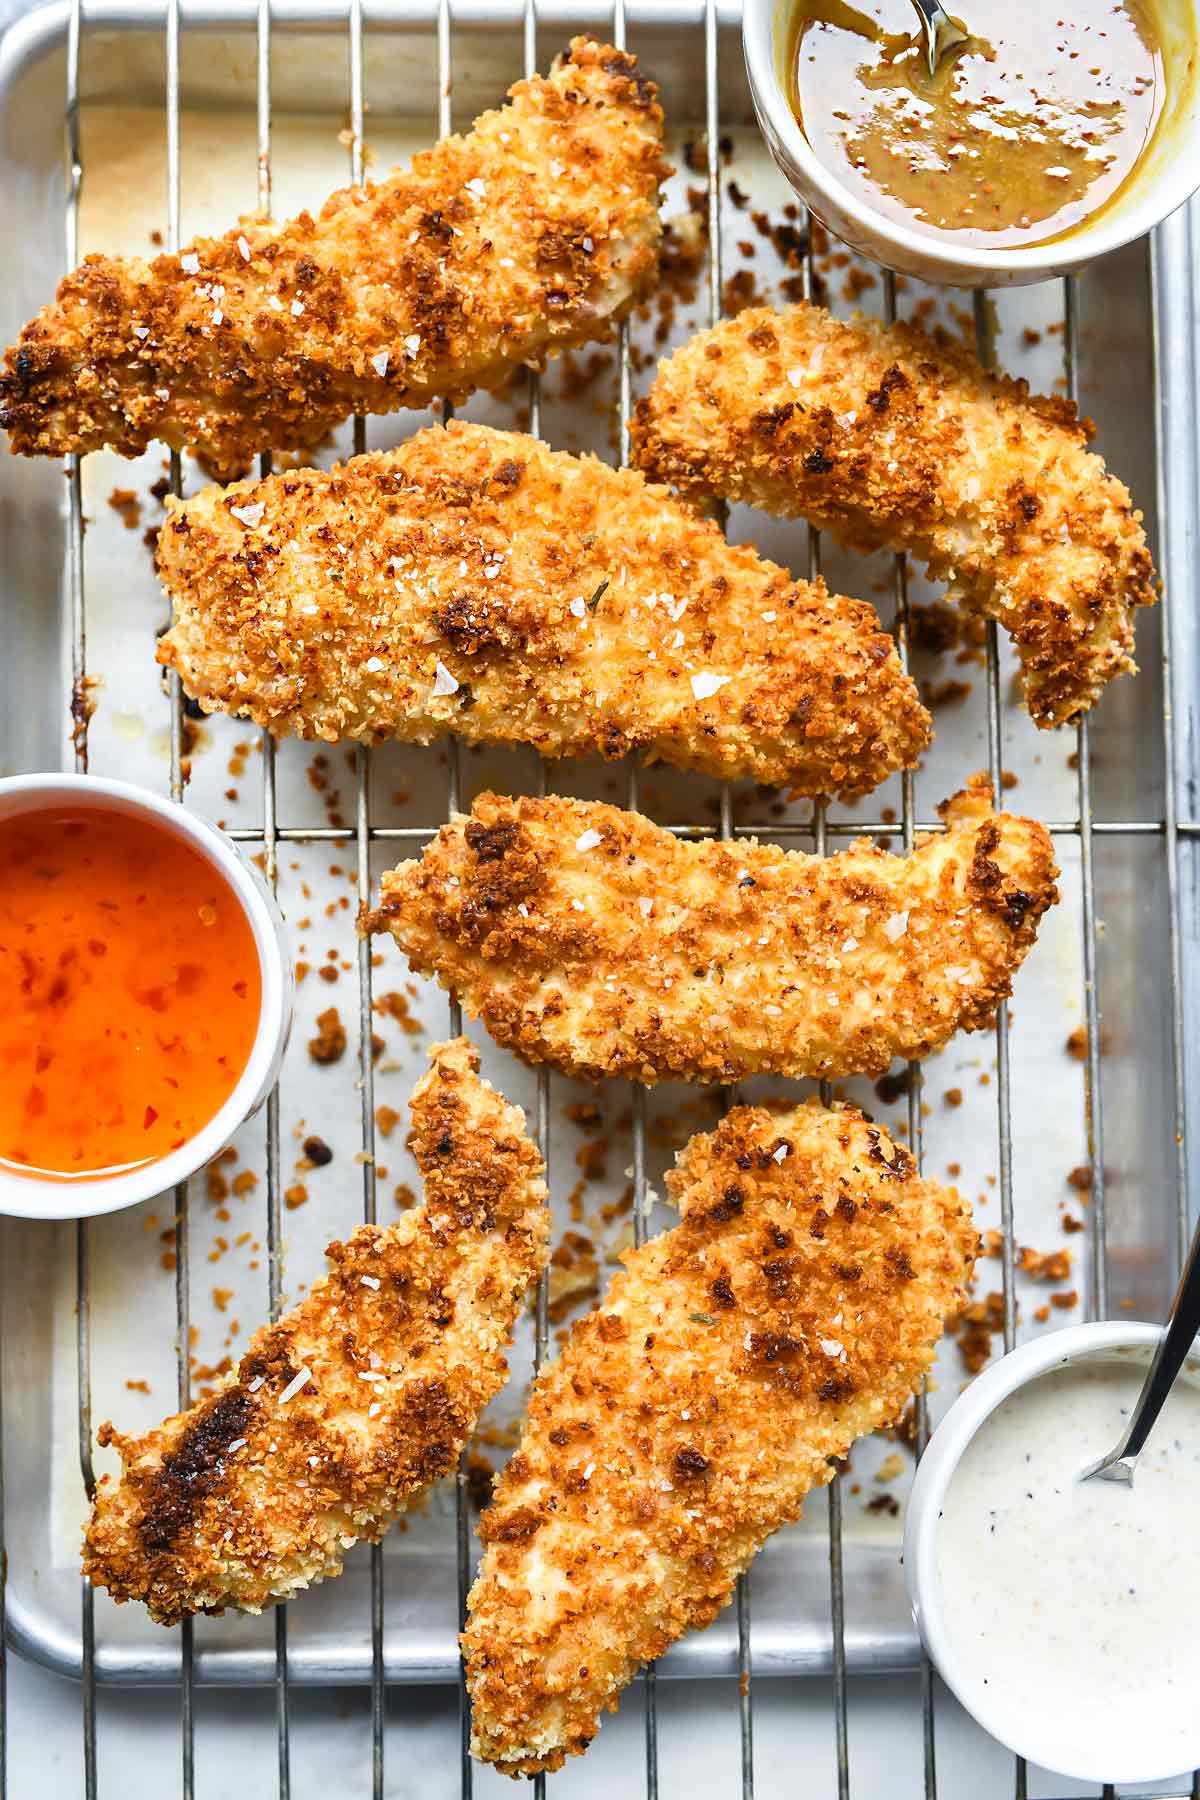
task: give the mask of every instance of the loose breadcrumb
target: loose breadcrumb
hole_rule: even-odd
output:
[[[430,741],[451,731],[467,741],[530,743],[545,755],[639,755],[722,777],[745,777],[810,793],[863,794],[896,768],[912,766],[929,739],[929,719],[872,607],[791,577],[634,472],[554,451],[529,436],[457,422],[420,433],[396,451],[358,457],[331,472],[299,471],[171,502],[157,561],[175,616],[157,651],[204,708],[248,716],[280,736]]]
[[[233,1606],[253,1613],[341,1570],[345,1550],[360,1538],[376,1542],[401,1508],[452,1469],[483,1408],[507,1374],[503,1350],[528,1285],[546,1263],[550,1224],[540,1160],[524,1131],[524,1116],[478,1077],[479,1058],[463,1038],[430,1051],[431,1068],[413,1092],[411,1146],[425,1183],[425,1202],[388,1229],[367,1225],[327,1250],[332,1269],[293,1310],[257,1333],[235,1371],[229,1368],[211,1397],[137,1439],[102,1425],[98,1440],[121,1451],[123,1474],[101,1478],[84,1540],[83,1574],[119,1601],[138,1599],[163,1624]]]
[[[522,1438],[480,1523],[485,1559],[470,1597],[462,1647],[473,1707],[473,1753],[513,1776],[553,1769],[584,1750],[634,1674],[689,1628],[706,1627],[729,1601],[736,1581],[771,1532],[797,1517],[807,1492],[826,1483],[856,1437],[899,1420],[933,1355],[944,1318],[961,1304],[976,1247],[969,1209],[954,1191],[918,1177],[911,1156],[853,1107],[825,1110],[813,1101],[781,1115],[762,1108],[737,1107],[712,1134],[693,1138],[666,1180],[683,1217],[680,1226],[628,1253],[601,1306],[575,1325],[563,1351],[535,1380]]]
[[[108,445],[132,457],[157,438],[176,449],[197,448],[216,471],[244,469],[258,450],[313,447],[352,412],[381,414],[501,384],[514,371],[568,346],[605,337],[657,280],[663,119],[654,88],[626,52],[578,36],[548,74],[516,83],[505,107],[481,115],[468,135],[448,138],[381,183],[335,192],[318,213],[277,224],[247,217],[219,238],[198,238],[180,254],[141,259],[88,256],[8,352],[0,387],[0,421],[19,453],[56,455]]]
[[[816,1076],[883,1073],[894,1059],[926,1056],[960,1030],[987,1026],[1057,894],[1051,839],[1035,821],[992,812],[988,778],[979,776],[942,808],[948,830],[922,839],[910,856],[892,856],[861,841],[828,858],[786,851],[750,840],[687,842],[635,813],[561,797],[510,799],[487,793],[442,829],[420,857],[383,875],[380,907],[365,923],[388,929],[418,971],[436,974],[498,1040],[534,1062],[547,1061],[585,1080],[620,1074],[649,1084],[666,1078],[729,1082],[754,1072]]]
[[[846,545],[913,552],[968,608],[996,619],[1014,638],[1030,713],[1039,726],[1059,725],[1087,711],[1114,675],[1134,671],[1132,611],[1156,600],[1155,576],[1141,521],[1126,488],[1087,447],[1091,428],[1065,399],[1030,396],[1026,383],[985,371],[968,349],[905,324],[836,320],[820,308],[802,304],[780,312],[758,307],[695,337],[663,365],[632,426],[633,454],[640,467],[694,500],[721,497],[752,502],[784,517],[804,516]]]

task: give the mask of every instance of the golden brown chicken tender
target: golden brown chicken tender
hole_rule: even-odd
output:
[[[152,440],[201,449],[213,467],[237,471],[262,449],[314,446],[347,415],[426,407],[436,395],[457,400],[567,346],[602,338],[657,281],[663,120],[654,85],[638,72],[635,57],[580,36],[546,76],[516,83],[507,106],[480,116],[470,134],[447,139],[383,182],[335,192],[320,211],[279,225],[247,219],[220,238],[198,239],[180,254],[144,261],[91,255],[60,284],[57,299],[26,327],[0,378],[0,420],[19,453],[56,455],[108,445],[135,456]]]
[[[722,777],[745,776],[811,793],[859,794],[917,758],[929,735],[929,719],[871,607],[790,578],[636,473],[550,450],[533,437],[457,422],[422,432],[395,451],[356,458],[330,473],[299,470],[170,504],[157,563],[176,615],[157,652],[205,707],[250,717],[281,736],[429,741],[451,731],[465,740],[533,744],[543,755],[638,754]]]
[[[633,423],[633,460],[653,479],[668,482],[688,498],[745,500],[783,517],[802,516],[850,547],[912,552],[971,610],[996,619],[1014,638],[1030,715],[1043,728],[1064,723],[1087,711],[1114,675],[1134,671],[1132,611],[1156,600],[1155,576],[1140,519],[1125,487],[1087,447],[1091,429],[1067,400],[1031,396],[1024,382],[988,373],[967,349],[904,324],[889,326],[859,318],[845,324],[818,307],[799,305],[780,312],[754,307],[694,338],[663,364]]]
[[[332,1269],[291,1312],[256,1334],[237,1368],[216,1393],[140,1438],[125,1438],[106,1423],[98,1436],[121,1451],[123,1474],[101,1478],[84,1540],[83,1575],[119,1600],[139,1599],[161,1624],[231,1606],[254,1612],[341,1571],[345,1548],[357,1539],[378,1540],[401,1508],[452,1468],[477,1419],[508,1373],[503,1351],[526,1290],[546,1262],[550,1221],[540,1159],[525,1133],[523,1115],[478,1078],[479,1056],[461,1039],[431,1049],[431,1068],[413,1093],[411,1146],[425,1182],[425,1202],[387,1230],[367,1225],[327,1250]]]
[[[600,1307],[575,1325],[563,1353],[537,1375],[519,1447],[480,1522],[486,1557],[471,1594],[462,1645],[473,1709],[473,1752],[513,1776],[551,1769],[584,1750],[627,1683],[686,1630],[710,1624],[769,1534],[798,1516],[806,1493],[826,1483],[856,1437],[897,1420],[930,1364],[946,1318],[960,1308],[978,1244],[967,1206],[953,1190],[919,1178],[909,1154],[852,1107],[829,1111],[810,1102],[785,1113],[739,1106],[714,1133],[692,1139],[666,1183],[683,1216],[680,1226],[629,1252]]]
[[[828,858],[786,851],[752,840],[687,842],[634,812],[560,797],[510,799],[487,793],[442,829],[420,857],[385,874],[372,928],[387,928],[418,971],[436,974],[500,1043],[588,1080],[618,1074],[649,1084],[668,1078],[731,1082],[753,1073],[822,1077],[883,1073],[894,1059],[927,1056],[957,1032],[987,1026],[1036,936],[1037,922],[1057,897],[1051,837],[1035,821],[992,811],[990,783],[979,775],[941,810],[948,830],[923,838],[910,856],[891,855],[860,841]]]

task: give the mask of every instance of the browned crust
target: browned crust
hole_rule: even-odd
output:
[[[860,794],[917,757],[929,738],[929,719],[872,607],[792,578],[745,546],[728,545],[718,528],[636,473],[548,449],[533,437],[457,422],[420,433],[396,451],[358,457],[331,472],[297,471],[172,503],[159,541],[158,566],[174,608],[174,623],[157,650],[204,706],[250,717],[281,736],[431,739],[450,731],[469,741],[530,743],[545,755],[639,755],[722,777],[745,777],[810,793]],[[452,694],[434,692],[439,663],[460,684]]]
[[[488,793],[439,832],[422,857],[383,875],[380,907],[370,924],[389,929],[416,969],[437,975],[497,1039],[532,1062],[546,1061],[585,1079],[619,1074],[647,1083],[669,1078],[730,1082],[752,1073],[817,1076],[882,1073],[895,1058],[925,1057],[959,1031],[987,1026],[1057,894],[1052,842],[1040,823],[992,812],[988,779],[978,775],[943,809],[949,830],[922,840],[910,856],[891,855],[861,842],[824,859],[747,840],[687,842],[635,813],[561,797],[511,799]]]
[[[153,440],[202,449],[213,467],[237,471],[262,449],[313,446],[352,411],[382,414],[498,384],[522,364],[605,335],[657,281],[658,187],[666,175],[657,92],[629,54],[579,37],[547,76],[516,83],[504,108],[481,115],[470,134],[445,140],[381,183],[337,191],[319,212],[277,226],[247,218],[220,238],[197,239],[180,254],[145,260],[91,255],[61,283],[56,300],[25,327],[0,380],[0,420],[19,453],[57,455],[106,445],[135,456]],[[372,363],[387,351],[384,373]]]
[[[667,1182],[684,1218],[677,1228],[628,1253],[601,1306],[576,1325],[560,1357],[540,1371],[521,1441],[480,1524],[486,1550],[461,1644],[473,1703],[474,1753],[512,1775],[551,1770],[585,1749],[624,1686],[686,1630],[707,1626],[731,1598],[734,1583],[772,1531],[798,1517],[805,1494],[831,1479],[834,1463],[861,1434],[896,1421],[931,1362],[944,1319],[960,1307],[978,1243],[967,1206],[954,1191],[920,1179],[907,1152],[853,1107],[827,1111],[812,1102],[787,1113],[737,1107],[713,1134],[693,1138]]]
[[[326,1250],[331,1271],[276,1325],[262,1327],[221,1390],[139,1438],[127,1438],[106,1422],[97,1437],[120,1450],[124,1473],[101,1477],[84,1539],[83,1574],[119,1601],[138,1599],[164,1625],[196,1612],[219,1613],[229,1606],[255,1612],[314,1582],[339,1573],[348,1543],[379,1538],[399,1509],[452,1468],[480,1412],[508,1374],[502,1351],[528,1285],[545,1263],[550,1225],[540,1159],[524,1132],[523,1115],[478,1078],[478,1055],[463,1038],[430,1050],[431,1068],[413,1092],[410,1144],[425,1182],[425,1203],[389,1230],[367,1225]],[[280,1402],[305,1369],[310,1378]]]
[[[690,497],[746,500],[784,517],[803,516],[851,547],[913,552],[969,608],[995,619],[1014,637],[1030,712],[1039,726],[1059,725],[1085,712],[1115,675],[1134,671],[1132,611],[1155,600],[1157,584],[1141,521],[1126,488],[1087,447],[1090,426],[1065,399],[1032,396],[1025,383],[987,372],[967,349],[905,323],[889,326],[859,318],[844,324],[817,307],[802,305],[779,312],[755,307],[695,337],[663,364],[632,425],[633,458],[646,473]]]

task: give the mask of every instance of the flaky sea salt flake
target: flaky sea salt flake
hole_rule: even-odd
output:
[[[311,1379],[311,1371],[306,1364],[293,1378],[279,1394],[277,1404],[282,1406],[292,1399]]]

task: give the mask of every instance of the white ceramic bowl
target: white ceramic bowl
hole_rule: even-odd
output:
[[[282,918],[265,882],[216,826],[147,790],[122,781],[73,774],[34,774],[0,779],[0,818],[52,806],[67,805],[139,815],[177,835],[220,871],[238,899],[250,925],[259,959],[261,999],[258,1028],[246,1066],[231,1095],[209,1123],[175,1152],[135,1170],[115,1175],[53,1180],[0,1171],[0,1213],[20,1217],[52,1219],[75,1218],[119,1210],[170,1189],[208,1162],[228,1141],[235,1129],[263,1103],[278,1075],[291,1024],[294,983]]]
[[[1136,1322],[1103,1322],[1049,1332],[1010,1353],[972,1382],[950,1409],[931,1438],[918,1467],[907,1509],[903,1550],[905,1582],[916,1623],[934,1665],[962,1704],[992,1736],[1025,1758],[1059,1774],[1094,1783],[1132,1783],[1162,1780],[1200,1765],[1200,1711],[1196,1714],[1193,1743],[1167,1766],[1156,1760],[1156,1745],[1131,1739],[1120,1766],[1098,1765],[1096,1748],[1081,1739],[1068,1717],[1031,1718],[994,1685],[984,1686],[978,1671],[954,1644],[947,1632],[936,1553],[939,1520],[947,1489],[969,1444],[990,1414],[1013,1392],[1050,1371],[1075,1360],[1129,1353],[1144,1367],[1161,1337],[1161,1327]]]
[[[991,250],[964,245],[961,249],[885,217],[834,175],[817,157],[796,121],[787,95],[786,64],[790,27],[796,13],[796,0],[743,0],[743,42],[751,93],[760,125],[772,155],[799,195],[834,233],[855,250],[885,266],[930,282],[960,287],[995,287],[1024,284],[1069,274],[1150,230],[1200,187],[1200,81],[1194,67],[1189,78],[1179,80],[1152,146],[1122,198],[1061,240],[1035,247]],[[1195,45],[1200,27],[1200,0],[1164,0],[1157,10],[1164,33],[1177,45],[1171,59],[1177,69],[1187,66],[1187,44]],[[1038,7],[1029,8],[1029,29],[1038,29]],[[969,6],[963,0],[962,13],[969,18]]]

